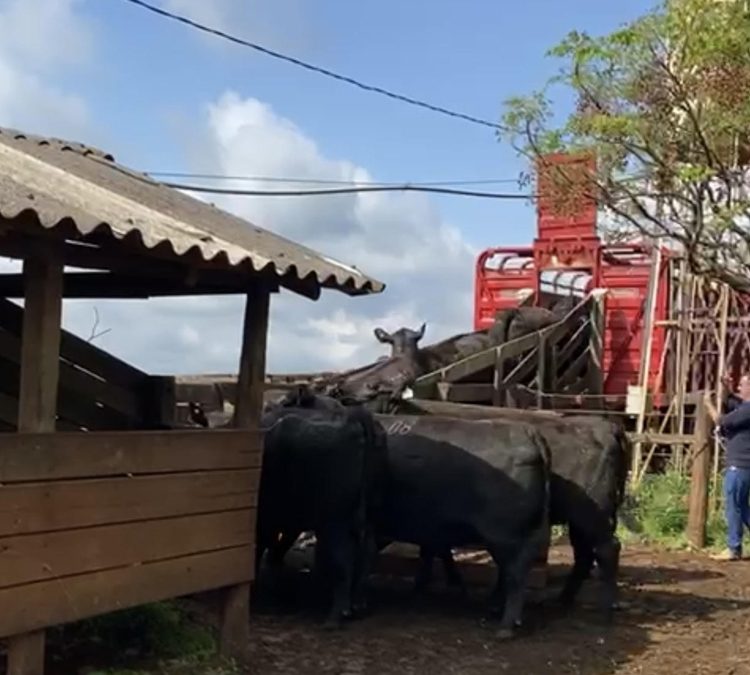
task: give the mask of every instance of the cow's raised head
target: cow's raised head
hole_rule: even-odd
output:
[[[404,327],[392,333],[389,333],[381,328],[375,328],[374,333],[377,340],[382,343],[391,345],[391,357],[395,357],[404,355],[415,356],[418,352],[418,344],[425,334],[426,326],[424,322],[417,331]]]

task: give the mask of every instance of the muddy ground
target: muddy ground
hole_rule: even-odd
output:
[[[388,675],[429,674],[496,675],[503,672],[530,675],[551,673],[680,675],[699,674],[750,675],[750,560],[736,563],[715,563],[703,555],[665,552],[631,545],[622,552],[621,597],[625,606],[611,628],[603,625],[595,605],[597,585],[593,579],[585,588],[578,607],[566,616],[550,601],[569,565],[569,548],[562,546],[552,548],[549,586],[527,611],[527,633],[512,642],[498,642],[494,637],[495,624],[484,621],[485,589],[475,588],[468,599],[444,589],[436,567],[436,586],[428,598],[415,598],[407,581],[399,579],[378,579],[374,582],[373,615],[334,635],[320,630],[320,616],[313,608],[303,609],[291,597],[282,606],[261,602],[256,606],[252,620],[252,672],[256,675]]]

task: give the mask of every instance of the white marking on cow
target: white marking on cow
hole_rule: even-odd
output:
[[[388,427],[387,432],[388,435],[405,435],[411,432],[413,425],[407,422],[400,420],[396,420]]]

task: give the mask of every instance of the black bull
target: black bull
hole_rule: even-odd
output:
[[[521,421],[532,424],[545,440],[551,456],[551,482],[550,523],[568,525],[570,542],[574,551],[574,565],[567,579],[561,595],[562,602],[569,604],[573,602],[583,582],[590,574],[595,561],[599,566],[603,585],[602,605],[607,613],[617,605],[617,578],[621,544],[616,536],[617,514],[624,498],[625,484],[632,446],[624,431],[619,425],[600,418],[584,416],[552,417],[521,411],[508,411],[507,416],[490,408],[485,419],[491,418],[493,424],[505,425]],[[449,551],[442,551],[441,556],[446,564],[449,577],[455,579],[457,574]],[[424,551],[422,565],[431,565],[431,556]],[[428,572],[421,570],[422,578],[429,578]]]
[[[423,557],[448,551],[453,547],[480,545],[485,546],[498,567],[498,580],[493,595],[493,611],[501,615],[500,636],[508,638],[521,622],[525,588],[529,570],[549,539],[549,454],[543,441],[530,426],[519,424],[502,426],[488,422],[470,422],[441,417],[376,415],[388,434],[388,462],[389,478],[382,520],[377,527],[381,548],[391,541],[409,542],[421,547]]]
[[[381,506],[382,490],[385,473],[386,440],[381,426],[373,420],[372,415],[359,407],[324,411],[307,408],[274,407],[263,415],[264,441],[264,456],[259,495],[257,529],[257,566],[266,548],[274,549],[279,536],[289,532],[314,531],[318,542],[316,555],[333,584],[333,600],[327,623],[334,625],[364,609],[364,582],[367,572],[367,552],[374,544],[373,520]]]
[[[486,547],[499,567],[498,581],[493,597],[495,611],[502,613],[501,635],[509,636],[521,620],[526,578],[534,560],[548,539],[549,457],[543,441],[530,426],[522,424],[500,426],[485,422],[468,422],[449,418],[401,417],[382,417],[394,432],[393,422],[398,419],[398,427],[388,440],[387,478],[383,508],[377,523],[380,549],[392,540],[415,543],[431,554],[449,550],[454,546],[480,544]],[[291,396],[281,405],[294,406],[305,405],[321,410],[337,409],[340,404],[320,396]],[[285,535],[272,552],[278,564],[302,528],[299,523],[281,528],[278,521],[273,533],[282,529]]]

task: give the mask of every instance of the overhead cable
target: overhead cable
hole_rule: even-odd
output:
[[[165,186],[176,189],[198,193],[238,196],[287,197],[298,197],[377,192],[420,192],[493,199],[516,200],[523,200],[534,199],[534,195],[521,193],[503,193],[463,190],[443,187],[411,185],[407,184],[395,186],[371,186],[332,188],[313,190],[252,190],[237,188],[223,188],[200,185],[192,185],[179,183],[163,182]]]
[[[436,105],[373,85],[367,84],[354,78],[346,76],[270,49],[257,44],[195,21],[185,16],[164,9],[144,0],[125,0],[123,1],[137,6],[171,20],[176,21],[200,31],[257,51],[274,58],[288,62],[305,69],[351,85],[361,89],[388,97],[395,100],[468,122],[497,130],[504,130],[503,126],[497,123]]]

